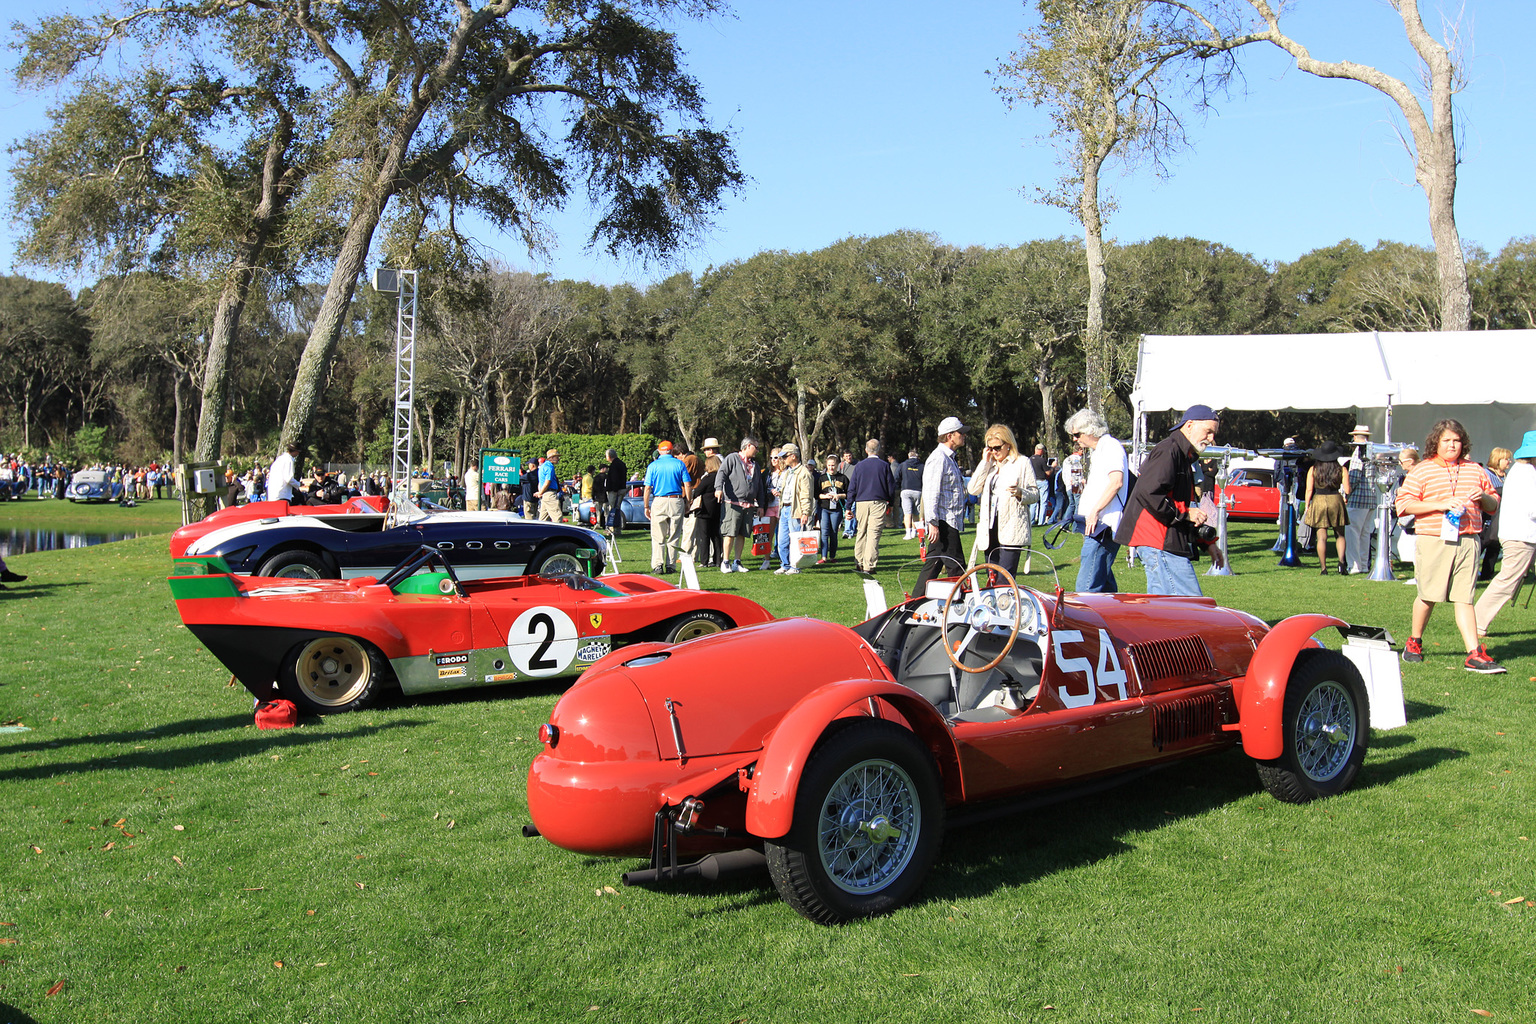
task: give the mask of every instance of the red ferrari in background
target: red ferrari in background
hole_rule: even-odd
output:
[[[1251,460],[1234,460],[1231,466],[1229,479],[1226,488],[1217,488],[1217,499],[1229,494],[1228,518],[1233,520],[1274,523],[1278,522],[1280,493],[1275,483],[1274,459],[1260,458]]]
[[[783,899],[811,921],[834,923],[890,911],[911,900],[935,859],[946,824],[1101,787],[1117,777],[1242,744],[1271,794],[1293,803],[1342,792],[1354,781],[1368,744],[1368,697],[1360,672],[1344,654],[1324,648],[1312,635],[1328,627],[1383,639],[1385,634],[1318,613],[1293,616],[1274,626],[1206,598],[1044,593],[1015,585],[1001,569],[985,565],[852,628],[806,618],[779,620],[677,646],[642,644],[607,655],[561,697],[540,733],[544,746],[529,769],[527,791],[533,823],[524,832],[586,855],[651,857],[651,867],[624,875],[630,884],[718,874],[764,863]],[[976,585],[990,573],[999,585]]]

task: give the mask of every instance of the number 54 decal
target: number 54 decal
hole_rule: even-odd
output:
[[[1051,635],[1056,666],[1063,677],[1081,672],[1086,678],[1086,691],[1072,694],[1064,677],[1057,693],[1063,705],[1068,708],[1083,707],[1097,702],[1099,686],[1117,689],[1119,700],[1128,699],[1128,677],[1119,660],[1116,648],[1105,630],[1099,629],[1097,633],[1097,666],[1089,657],[1067,657],[1063,649],[1066,644],[1094,645],[1094,636],[1085,640],[1082,632],[1074,630],[1054,630]]]

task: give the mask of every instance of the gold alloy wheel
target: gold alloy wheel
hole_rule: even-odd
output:
[[[724,627],[710,618],[699,618],[683,624],[676,632],[674,642],[680,643],[703,636],[723,632]]]
[[[320,707],[335,708],[348,704],[367,691],[373,672],[372,661],[361,644],[352,638],[343,636],[329,636],[313,640],[304,646],[296,660],[294,670],[295,679],[304,696]]]

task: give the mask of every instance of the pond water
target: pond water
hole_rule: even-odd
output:
[[[59,529],[45,529],[0,528],[0,559],[33,552],[87,547],[141,536],[155,531],[139,530],[104,532],[84,532]]]

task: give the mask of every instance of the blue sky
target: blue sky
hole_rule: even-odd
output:
[[[876,235],[903,228],[932,232],[949,244],[997,246],[1079,232],[1076,223],[1061,211],[1030,201],[1034,185],[1051,186],[1059,173],[1043,113],[1027,108],[1008,110],[985,73],[1018,44],[1026,9],[1018,0],[740,0],[734,17],[677,26],[691,70],[701,82],[716,123],[732,129],[749,186],[732,198],[706,238],[672,267],[645,267],[583,250],[593,215],[580,201],[551,221],[562,242],[547,262],[533,262],[517,241],[486,230],[479,240],[509,265],[604,283],[649,282],[675,269],[701,270],[766,249],[813,250],[850,235]],[[1265,43],[1241,54],[1245,80],[1209,114],[1188,116],[1191,148],[1175,156],[1165,181],[1142,169],[1110,179],[1119,207],[1107,223],[1108,235],[1129,243],[1161,234],[1207,238],[1268,261],[1286,261],[1349,236],[1369,246],[1381,238],[1428,245],[1426,206],[1394,127],[1401,123],[1387,99],[1357,82],[1320,80],[1295,70],[1281,52]],[[1456,111],[1464,146],[1456,210],[1463,239],[1495,251],[1511,238],[1536,232],[1529,178],[1536,154],[1530,131],[1536,68],[1528,53],[1536,31],[1536,5],[1524,0],[1467,0],[1461,23],[1469,74]],[[1369,63],[1413,82],[1418,66],[1395,11],[1383,0],[1297,0],[1281,23],[1317,57]],[[45,99],[16,96],[7,83],[0,92],[7,139],[40,125]],[[1422,0],[1425,23],[1442,39],[1440,9]],[[12,233],[0,229],[0,263],[11,266]],[[11,18],[63,4],[12,3]]]

